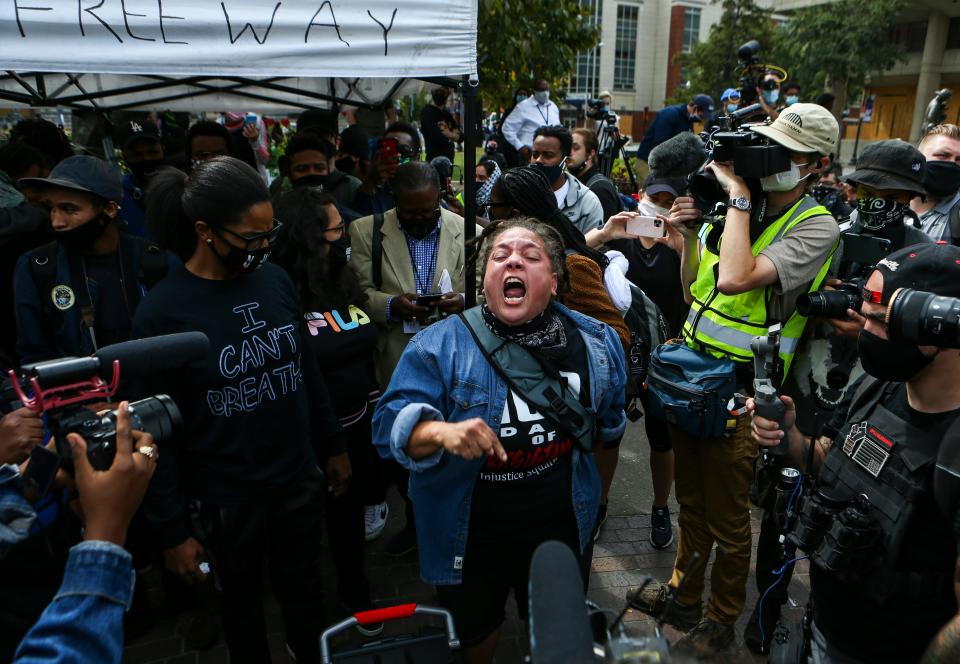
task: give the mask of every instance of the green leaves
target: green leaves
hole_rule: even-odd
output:
[[[599,42],[599,27],[589,24],[590,12],[576,0],[480,0],[478,20],[478,50],[481,93],[487,107],[509,106],[515,89],[519,87],[530,88],[535,79],[543,78],[550,82],[552,91],[561,91],[564,87],[577,53],[591,49]]]

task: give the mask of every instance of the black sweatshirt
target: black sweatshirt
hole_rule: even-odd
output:
[[[259,501],[266,493],[290,481],[320,460],[343,451],[340,429],[309,343],[304,345],[303,318],[293,283],[282,269],[266,263],[259,271],[223,281],[202,279],[179,265],[142,300],[133,322],[135,338],[195,330],[204,332],[210,339],[210,355],[187,368],[136,380],[138,397],[162,391],[173,397],[183,414],[184,428],[178,440],[161,446],[159,463],[145,502],[147,517],[158,529],[163,548],[178,545],[189,536],[184,505],[189,498],[207,498],[221,505],[241,505]]]

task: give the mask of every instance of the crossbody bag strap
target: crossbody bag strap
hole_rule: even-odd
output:
[[[478,333],[475,326],[483,325],[478,308],[458,314],[476,344],[488,362],[507,384],[513,392],[538,409],[543,417],[552,423],[564,435],[577,441],[586,449],[590,448],[564,420],[571,415],[577,415],[584,424],[592,422],[593,416],[564,386],[559,380],[550,378],[550,374],[534,356],[517,344],[498,338],[495,346],[487,344]],[[495,356],[496,352],[510,343],[523,352],[531,365],[535,364],[546,374],[540,384],[547,383],[542,393],[551,403],[542,404],[525,390],[521,388]]]

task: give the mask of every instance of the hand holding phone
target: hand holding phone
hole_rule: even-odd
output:
[[[416,303],[419,306],[433,307],[443,298],[443,293],[439,292],[433,292],[435,293],[417,294]]]
[[[656,217],[642,215],[626,220],[626,231],[628,233],[643,237],[656,238],[666,237],[667,233],[666,227],[662,220]]]

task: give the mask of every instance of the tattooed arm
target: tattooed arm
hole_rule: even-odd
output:
[[[928,647],[920,664],[937,664],[960,661],[960,612],[944,625]],[[958,557],[955,574],[955,593],[960,604],[960,559]]]

